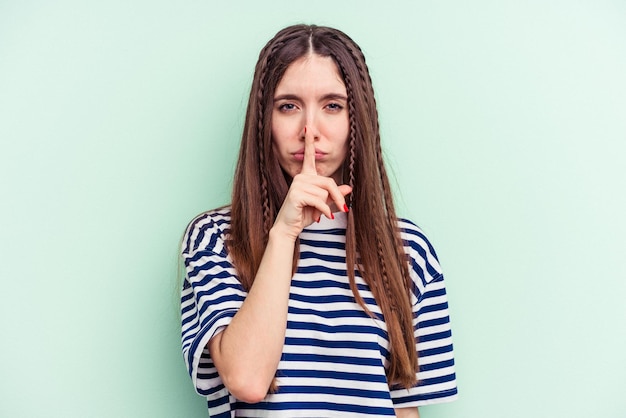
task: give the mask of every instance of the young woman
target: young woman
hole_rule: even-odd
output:
[[[207,397],[210,417],[376,417],[380,416],[419,417],[417,406],[452,400],[457,395],[452,347],[444,283],[435,252],[421,231],[412,222],[397,219],[381,150],[376,105],[370,76],[361,50],[347,35],[333,28],[299,25],[282,29],[261,51],[252,84],[230,206],[204,213],[190,223],[181,246],[187,273],[182,292],[182,342],[185,361],[198,393]]]

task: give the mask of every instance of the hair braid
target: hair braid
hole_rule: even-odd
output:
[[[377,243],[377,251],[379,259],[380,259],[381,273],[383,288],[386,294],[390,296],[392,295],[391,286],[389,281],[389,277],[384,257],[384,253],[382,241],[377,233],[376,245]],[[389,305],[392,312],[397,312],[397,307],[393,298],[389,297]],[[376,228],[380,234],[380,229],[377,223]]]
[[[258,110],[257,133],[256,137],[259,148],[259,162],[261,186],[261,194],[263,214],[263,229],[265,234],[269,234],[270,206],[268,188],[267,169],[265,155],[265,146],[263,138],[264,124],[263,110],[262,101],[264,85],[264,80],[262,77],[257,97],[258,105]]]
[[[351,47],[349,44],[346,44],[346,48],[351,55],[357,69],[364,90],[371,90],[366,87],[372,86],[372,81],[368,71],[365,69],[361,63],[365,61],[364,55],[361,49],[356,45],[356,49]],[[376,106],[375,99],[373,91],[369,91],[372,95],[365,94],[363,98],[368,107],[376,111]],[[378,128],[378,117],[375,120]],[[371,95],[372,102],[371,104],[369,99]]]
[[[276,52],[284,45],[284,41],[278,41],[273,44],[269,50],[265,49],[261,54],[262,56],[266,53],[259,77],[259,84],[256,95],[257,107],[257,126],[256,139],[259,149],[259,166],[261,185],[261,193],[263,216],[263,226],[264,234],[267,236],[272,225],[274,216],[273,201],[269,195],[268,186],[269,182],[268,178],[269,172],[266,157],[266,132],[265,115],[266,107],[264,102],[266,86],[270,75],[268,70],[272,65]]]
[[[356,132],[355,109],[353,100],[349,99],[348,102],[349,124],[350,124],[349,146],[348,169],[348,185],[352,188],[354,188],[355,182],[355,171],[356,149]],[[346,77],[346,88],[348,93],[348,97],[352,97],[352,86],[349,80],[349,77]],[[352,210],[353,194],[350,194],[348,207]]]

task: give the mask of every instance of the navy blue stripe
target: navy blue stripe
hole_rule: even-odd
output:
[[[327,266],[319,265],[313,266],[298,266],[297,273],[302,274],[309,274],[313,273],[324,274],[329,274],[335,276],[346,278],[347,274],[345,269],[335,269],[331,267]]]
[[[367,398],[386,399],[390,398],[388,391],[363,390],[356,388],[347,388],[327,386],[288,386],[286,387],[280,387],[277,393],[286,394],[293,394],[308,393],[320,395],[328,395],[351,396]]]
[[[334,280],[330,279],[304,280],[293,279],[291,283],[292,287],[299,288],[308,289],[331,288],[339,288],[347,290],[351,290],[350,289],[349,283],[345,281]],[[357,288],[361,291],[369,291],[369,287],[364,284],[357,284]]]
[[[188,277],[192,278],[197,276],[199,272],[208,270],[212,269],[216,267],[220,267],[225,270],[232,269],[232,265],[226,261],[216,262],[213,257],[204,264],[196,266],[190,271],[188,273]],[[199,251],[191,258],[196,258],[196,260],[188,259],[188,267],[194,262],[203,257],[211,256],[215,254],[207,251]],[[226,273],[230,276],[234,275],[231,273]],[[226,276],[217,276],[220,277],[228,277]]]
[[[289,313],[297,315],[312,315],[324,318],[364,318],[369,316],[362,310],[338,310],[324,311],[312,309],[299,308],[290,306],[288,310]]]
[[[380,347],[377,342],[363,341],[346,341],[342,340],[338,341],[328,340],[323,340],[311,338],[305,338],[287,337],[285,340],[285,345],[294,346],[316,347],[325,348],[342,349],[346,348],[364,350],[372,349],[376,350]]]
[[[355,303],[355,299],[353,295],[318,295],[310,296],[291,293],[290,295],[290,299],[296,301],[310,303],[327,303],[331,304],[336,303]],[[375,305],[375,301],[374,298],[363,298],[367,305]]]
[[[305,239],[301,237],[300,240],[300,244],[316,248],[334,249],[345,250],[345,243],[341,242],[331,241],[327,241],[319,240],[321,241]]]
[[[449,359],[449,360],[431,363],[432,364],[421,365],[421,363],[419,369],[423,372],[435,370],[453,366],[455,364],[453,359]]]
[[[323,324],[297,322],[293,321],[288,321],[287,325],[289,329],[300,330],[310,330],[319,331],[331,334],[342,333],[353,333],[367,335],[375,334],[382,337],[387,338],[386,332],[384,330],[374,326],[348,325],[337,325],[331,326]]]
[[[197,373],[198,380],[199,379],[205,379],[203,380],[213,379],[219,376],[219,375],[216,370],[215,372],[211,373]],[[215,388],[218,390],[221,388]],[[223,385],[220,387],[224,387]]]
[[[276,403],[264,402],[262,409],[267,410],[320,410],[323,417],[328,411],[335,411],[387,416],[395,416],[395,412],[393,408],[387,408],[375,407],[367,405],[351,405],[326,402],[314,402],[297,401],[293,402],[284,402]],[[235,407],[239,409],[259,409],[258,405],[252,405],[236,402]]]
[[[311,259],[318,260],[331,263],[341,263],[345,264],[345,257],[341,256],[326,254],[322,254],[314,252],[308,251],[301,251],[300,254],[300,260],[307,260]]]
[[[418,353],[418,357],[424,358],[427,357],[446,353],[450,353],[453,352],[453,345],[451,344],[447,344],[449,345],[445,345],[438,347],[428,349],[420,350]]]
[[[299,353],[283,353],[281,359],[282,361],[305,362],[310,362],[315,363],[319,362],[356,365],[373,366],[380,366],[381,363],[379,359],[362,357],[350,356],[327,355]],[[354,351],[355,355],[357,352],[355,349]]]
[[[455,373],[450,373],[445,375],[439,376],[432,378],[423,379],[419,379],[419,383],[421,386],[425,386],[441,384],[456,380]],[[394,385],[392,389],[395,390],[403,389],[402,387]],[[407,399],[412,398],[412,396],[411,395],[404,397]]]
[[[442,340],[451,337],[451,331],[447,331],[424,335],[418,337],[420,343],[431,341]]]
[[[437,318],[429,320],[418,322],[417,327],[418,329],[444,325],[449,323],[449,319],[448,315],[443,317]]]
[[[434,304],[432,305],[422,306],[419,310],[417,314],[418,316],[426,313],[433,312],[442,312],[448,308],[448,304],[449,303],[445,302],[444,303]]]
[[[219,407],[227,403],[229,403],[227,397],[225,403],[224,398],[217,398],[219,399],[210,400],[212,399],[207,400],[207,404],[209,408],[214,408]],[[231,416],[230,412],[224,412],[226,413],[221,413],[217,415],[211,414],[211,418],[230,418]]]
[[[416,394],[414,395],[395,398],[393,400],[394,404],[399,404],[411,402],[417,402],[421,401],[434,400],[448,397],[453,396],[459,394],[456,386],[455,388],[448,390],[437,392],[421,394]]]
[[[425,299],[426,297],[431,298],[445,296],[446,292],[445,288],[440,288],[438,289],[428,290],[422,295]]]
[[[381,375],[361,373],[323,370],[312,370],[304,369],[300,370],[290,369],[281,369],[279,373],[279,377],[305,378],[328,379],[335,379],[347,381],[382,383],[387,383],[386,377]]]
[[[245,292],[239,282],[234,282],[236,283],[221,281],[216,281],[216,283],[211,286],[211,292],[218,293],[226,290],[230,290],[234,293]],[[215,279],[217,277],[225,279],[230,279],[231,275],[225,272],[221,272],[214,276],[206,276],[201,280],[194,283],[194,288],[201,288],[205,286],[211,279]],[[198,296],[199,296],[207,292],[201,291],[197,292]]]

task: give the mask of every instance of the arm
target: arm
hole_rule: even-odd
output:
[[[285,336],[292,268],[292,259],[296,240],[303,228],[315,221],[322,214],[330,218],[332,213],[328,203],[333,202],[339,207],[344,207],[345,201],[344,196],[352,190],[347,186],[337,186],[332,179],[317,175],[315,168],[315,145],[311,136],[305,138],[305,159],[301,173],[295,176],[269,235],[265,252],[253,283],[243,304],[228,326],[210,340],[208,346],[211,357],[225,386],[234,397],[249,403],[256,403],[264,398],[275,375],[281,355]]]
[[[224,331],[214,337],[209,343],[211,357],[225,385],[234,396],[246,402],[253,403],[258,402],[264,398],[273,378],[280,359],[285,334],[291,274],[291,268],[294,241],[286,238],[273,228],[270,233],[266,250],[254,282],[241,308]]]
[[[395,409],[396,417],[399,418],[419,418],[419,412],[417,407],[411,407],[407,408],[401,408]]]

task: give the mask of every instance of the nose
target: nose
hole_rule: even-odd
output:
[[[301,132],[302,134],[302,139],[304,139],[305,135],[312,135],[315,140],[319,139],[320,135],[317,125],[315,114],[309,110],[303,119],[303,124]]]

